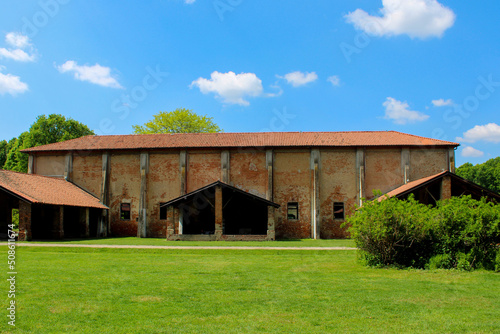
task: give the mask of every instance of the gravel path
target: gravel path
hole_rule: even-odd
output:
[[[238,250],[257,250],[261,249],[266,250],[356,250],[356,248],[348,247],[270,247],[264,246],[260,247],[252,246],[184,246],[164,246],[142,245],[112,245],[90,244],[75,244],[53,243],[16,243],[16,246],[27,247],[55,247],[78,248],[106,248],[129,249],[215,249]]]

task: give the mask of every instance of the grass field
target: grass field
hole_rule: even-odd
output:
[[[204,250],[45,248],[17,247],[17,308],[16,333],[314,333],[372,332],[395,333],[500,333],[500,275],[491,272],[429,271],[366,268],[356,262],[356,251],[256,250]],[[8,333],[7,318],[4,315],[0,329]],[[1,246],[2,252],[6,258],[6,246]]]
[[[125,237],[119,238],[82,239],[77,240],[49,241],[36,241],[36,243],[42,242],[45,243],[57,243],[80,244],[95,244],[118,245],[137,245],[160,246],[219,246],[230,247],[241,246],[264,247],[355,247],[354,241],[350,239],[331,239],[315,240],[311,239],[291,240],[263,241],[168,241],[164,238],[147,238]]]

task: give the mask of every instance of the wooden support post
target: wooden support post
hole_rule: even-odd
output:
[[[223,232],[223,202],[222,189],[220,186],[216,186],[215,199],[215,234],[216,240],[221,240]]]
[[[143,152],[140,156],[140,168],[141,184],[140,188],[139,211],[139,215],[137,231],[137,235],[139,238],[143,238],[147,237],[147,185],[149,169],[149,153]]]
[[[84,235],[87,239],[90,235],[90,208],[85,208],[85,231]]]
[[[72,181],[73,177],[73,155],[72,153],[68,153],[65,157],[65,165],[64,178],[68,181]]]
[[[110,158],[110,154],[107,152],[102,154],[102,172],[101,195],[101,202],[105,205],[109,206],[109,190]],[[103,210],[101,217],[99,218],[97,232],[97,237],[106,237],[109,232],[109,214],[108,210]]]
[[[356,155],[356,173],[357,195],[357,203],[360,207],[363,204],[363,200],[366,196],[365,191],[365,155],[364,148],[357,148]]]
[[[228,151],[222,151],[221,154],[221,181],[227,184],[231,183],[230,182],[230,152]]]
[[[179,163],[180,169],[180,194],[181,196],[185,194],[186,194],[187,188],[187,157],[188,159],[187,151],[181,151],[179,156],[180,158],[180,165]]]
[[[274,156],[273,151],[273,149],[266,150],[266,168],[268,172],[267,185],[266,195],[266,199],[270,201],[273,201],[273,174]]]
[[[401,153],[401,164],[403,180],[403,184],[407,184],[410,180],[410,152],[409,148],[402,148]]]

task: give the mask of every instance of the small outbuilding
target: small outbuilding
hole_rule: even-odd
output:
[[[6,237],[8,225],[12,223],[12,209],[19,209],[19,240],[74,238],[81,237],[98,236],[100,227],[104,227],[101,223],[103,215],[109,208],[101,203],[99,199],[72,183],[62,178],[50,177],[0,170],[0,226],[2,230],[2,237]]]
[[[488,201],[494,201],[500,204],[500,195],[448,171],[444,171],[434,175],[410,182],[391,191],[382,196],[378,200],[380,201],[387,197],[395,197],[401,199],[407,199],[409,195],[413,194],[415,199],[424,204],[428,204],[435,205],[437,201],[465,195],[469,195],[476,200],[486,196]]]

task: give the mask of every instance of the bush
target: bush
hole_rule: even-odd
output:
[[[499,206],[488,202],[484,199],[477,201],[468,196],[460,197],[438,202],[436,207],[427,206],[420,203],[410,196],[409,200],[399,200],[395,198],[390,198],[380,201],[375,200],[364,204],[356,213],[348,218],[344,226],[350,226],[349,231],[357,246],[360,250],[360,254],[365,263],[372,266],[384,266],[391,265],[403,267],[428,268],[455,268],[466,270],[482,267],[489,270],[495,270],[500,267],[498,257],[500,241],[500,211]]]

